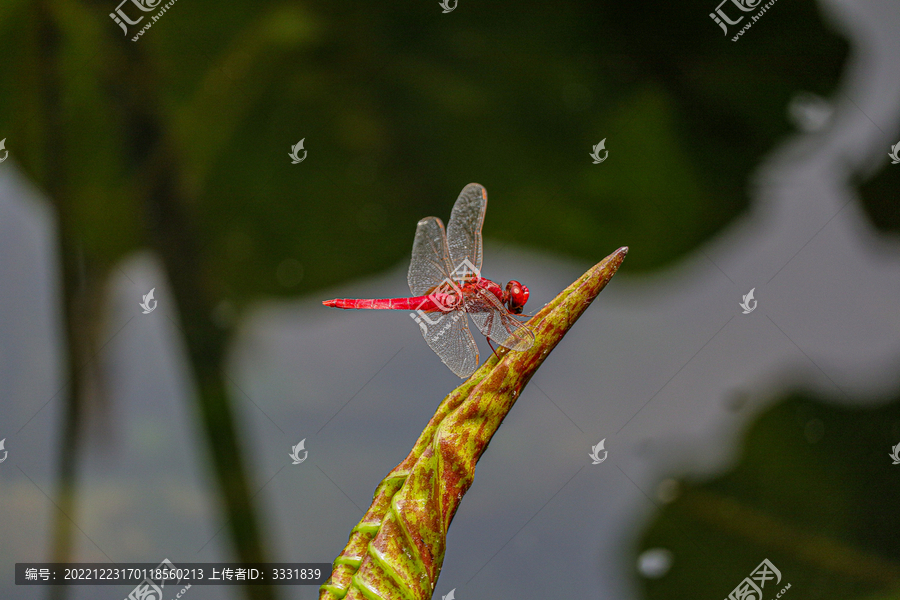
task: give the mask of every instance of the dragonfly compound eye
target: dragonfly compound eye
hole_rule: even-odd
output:
[[[522,312],[522,309],[527,302],[529,294],[528,288],[519,282],[514,280],[511,280],[506,287],[508,298],[508,305],[511,311],[514,311],[518,314]]]

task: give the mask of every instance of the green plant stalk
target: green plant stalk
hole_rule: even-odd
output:
[[[465,382],[443,400],[408,456],[377,486],[372,504],[360,522],[352,531],[348,544],[335,561],[331,577],[320,589],[320,600],[415,600],[431,598],[443,563],[447,531],[462,498],[472,483],[477,462],[524,387],[551,351],[611,279],[628,253],[624,246],[593,267],[538,312],[527,324],[535,334],[535,344],[525,352],[513,352],[500,348]]]

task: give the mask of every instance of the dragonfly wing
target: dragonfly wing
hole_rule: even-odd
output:
[[[427,217],[418,222],[412,253],[412,258],[408,274],[408,282],[412,296],[422,296],[428,293],[450,275],[451,269],[445,229],[441,220],[435,217]]]
[[[462,378],[468,377],[478,366],[478,353],[476,344],[470,332],[465,311],[459,309],[442,312],[427,312],[416,310],[412,314],[429,346],[456,375]],[[450,277],[451,270],[446,234],[441,219],[429,217],[418,222],[408,277],[409,288],[414,296],[426,295],[438,288]]]
[[[478,365],[479,358],[476,344],[469,330],[465,310],[454,310],[446,313],[418,313],[418,322],[424,338],[430,347],[455,374],[462,378],[466,378],[473,373]]]
[[[450,260],[454,273],[454,280],[458,281],[466,278],[464,273],[458,273],[464,269],[471,273],[473,266],[480,277],[483,254],[481,233],[485,215],[487,200],[486,190],[479,184],[471,183],[462,190],[453,208],[447,229]],[[470,264],[466,265],[467,260]]]
[[[514,318],[494,294],[482,288],[478,288],[471,293],[467,293],[465,297],[466,310],[484,336],[499,345],[517,351],[523,351],[531,348],[535,340],[534,333],[526,326]]]

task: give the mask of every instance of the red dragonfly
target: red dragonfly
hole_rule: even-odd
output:
[[[454,206],[446,232],[441,219],[428,217],[418,221],[408,276],[411,297],[380,299],[333,299],[322,302],[327,306],[346,309],[377,309],[410,310],[410,315],[419,326],[423,336],[431,348],[456,375],[464,379],[474,372],[479,362],[477,346],[469,330],[467,315],[471,317],[480,331],[491,341],[516,351],[528,350],[534,343],[534,333],[512,315],[521,315],[529,295],[528,287],[513,279],[503,288],[498,284],[481,276],[482,256],[482,229],[487,203],[487,192],[480,184],[471,183],[463,189]]]

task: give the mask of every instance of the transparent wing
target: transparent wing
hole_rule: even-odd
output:
[[[483,257],[481,232],[485,215],[487,200],[486,190],[480,184],[470,183],[462,190],[453,208],[447,229],[450,261],[453,270],[459,270],[468,260],[470,272],[472,265],[480,273]]]
[[[449,277],[452,270],[449,260],[449,253],[447,245],[447,238],[442,221],[435,217],[427,217],[418,222],[412,253],[412,257],[408,274],[408,282],[412,296],[421,296],[426,294]]]
[[[427,313],[416,311],[413,315],[418,324],[427,343],[448,367],[459,377],[466,378],[474,372],[478,365],[479,358],[476,344],[469,330],[465,310],[454,310],[446,313]]]
[[[458,377],[466,378],[477,368],[479,358],[476,344],[470,332],[465,312],[461,306],[456,310],[441,312],[427,312],[416,310],[412,314],[429,346]],[[408,277],[409,288],[414,296],[427,295],[437,288],[444,289],[451,274],[447,237],[441,219],[429,217],[418,222]]]
[[[466,310],[484,336],[499,345],[518,351],[523,351],[531,348],[535,340],[533,332],[512,316],[495,295],[482,288],[477,288],[471,293],[467,293],[465,297]]]

